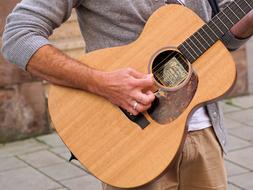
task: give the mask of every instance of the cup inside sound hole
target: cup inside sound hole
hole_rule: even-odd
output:
[[[173,91],[177,90],[187,84],[187,83],[191,77],[192,72],[192,68],[190,62],[185,58],[183,54],[176,49],[167,48],[159,51],[153,56],[149,69],[149,73],[152,73],[156,84],[161,90],[169,91]]]

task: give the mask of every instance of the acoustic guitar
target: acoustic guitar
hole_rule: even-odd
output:
[[[169,5],[161,7],[151,15],[138,39],[128,45],[100,50],[83,55],[80,60],[84,63],[104,71],[111,71],[125,67],[131,67],[142,73],[152,73],[157,86],[156,99],[149,110],[136,116],[131,115],[124,110],[112,104],[102,97],[83,91],[60,86],[52,85],[49,94],[49,109],[53,124],[59,135],[78,160],[96,177],[102,181],[113,186],[124,188],[130,188],[143,185],[153,180],[165,171],[179,152],[187,131],[187,122],[193,111],[197,108],[220,98],[233,86],[236,76],[236,69],[235,64],[229,52],[219,40],[228,30],[251,10],[253,6],[253,0],[235,0],[226,7],[209,22],[205,23],[192,11],[181,5]]]

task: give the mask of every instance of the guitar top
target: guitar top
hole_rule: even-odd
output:
[[[144,30],[137,40],[128,45],[100,50],[89,53],[81,57],[81,62],[104,71],[109,71],[129,67],[133,68],[140,72],[153,74],[158,90],[157,97],[150,110],[137,116],[133,116],[99,96],[84,91],[53,85],[50,90],[49,97],[49,109],[53,124],[61,138],[81,163],[96,177],[102,181],[113,186],[124,188],[130,188],[140,186],[154,180],[166,170],[182,147],[187,130],[187,120],[195,109],[221,97],[233,86],[236,75],[236,67],[230,54],[219,40],[224,34],[248,12],[252,9],[253,1],[245,0],[236,0],[206,24],[192,11],[180,5],[171,5],[162,7],[152,14],[145,26]]]

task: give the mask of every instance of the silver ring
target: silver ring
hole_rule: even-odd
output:
[[[138,104],[139,103],[135,101],[133,108],[135,111],[136,109]]]

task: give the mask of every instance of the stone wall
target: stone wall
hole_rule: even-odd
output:
[[[4,60],[0,53],[0,143],[3,142],[19,139],[50,132],[50,129],[48,123],[47,107],[43,83],[38,79],[33,77],[28,73],[21,70]],[[6,17],[18,1],[19,0],[0,0],[0,41],[1,39]],[[0,45],[1,48],[1,42]]]
[[[52,131],[48,117],[47,106],[47,101],[45,93],[45,82],[33,77],[28,73],[17,68],[13,65],[6,62],[0,54],[0,143],[3,142],[20,139],[49,132]],[[69,20],[59,28],[55,30],[53,35],[50,38],[51,42],[57,47],[72,57],[77,58],[84,53],[84,44],[78,26],[75,13],[74,12]],[[242,48],[238,51],[233,53],[239,71],[236,85],[230,96],[234,96],[248,93],[248,79],[246,56],[245,48]],[[19,0],[0,0],[0,41],[2,34],[5,18],[9,12]]]

